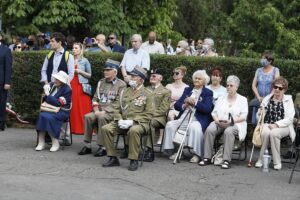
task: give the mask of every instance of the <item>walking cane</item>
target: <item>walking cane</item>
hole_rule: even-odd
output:
[[[184,118],[182,122],[183,122],[188,115],[189,114],[191,113],[189,121],[185,132],[183,136],[183,138],[181,142],[178,150],[176,154],[176,156],[173,162],[173,164],[176,164],[177,160],[179,161],[181,157],[184,145],[184,142],[186,138],[187,134],[187,132],[191,123],[193,116],[196,110],[196,108],[192,108],[194,109],[190,110]]]
[[[252,168],[252,158],[254,150],[254,146],[253,144],[252,149],[250,157],[248,164],[249,169],[251,166]]]

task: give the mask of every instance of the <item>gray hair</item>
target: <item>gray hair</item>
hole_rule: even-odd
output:
[[[130,40],[131,41],[134,39],[136,39],[140,41],[141,43],[142,41],[142,36],[139,34],[133,34]]]
[[[214,46],[214,40],[210,38],[205,38],[203,44],[206,44],[212,47]]]
[[[226,81],[226,83],[233,82],[234,82],[238,87],[240,83],[240,79],[236,76],[234,75],[230,75],[230,77],[229,75]]]
[[[198,70],[194,72],[192,76],[193,81],[197,75],[199,75],[205,79],[205,81],[204,85],[207,85],[209,83],[210,79],[211,78],[207,75],[206,70]]]
[[[189,45],[188,44],[185,40],[180,40],[182,41],[179,41],[177,46],[179,46],[184,49],[186,49],[184,50],[188,49]]]

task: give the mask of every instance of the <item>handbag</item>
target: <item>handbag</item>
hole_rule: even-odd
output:
[[[182,130],[179,130],[179,128],[176,132],[174,137],[173,140],[174,143],[181,144],[181,143],[184,139],[183,145],[186,145],[187,140],[187,136],[186,138],[187,134],[186,131]]]
[[[84,93],[90,96],[92,96],[92,88],[90,84],[88,83],[82,83],[82,88]]]
[[[223,162],[223,155],[224,147],[222,144],[219,148],[219,149],[216,154],[212,157],[211,162],[213,164],[217,166],[221,165]]]
[[[43,102],[40,107],[40,110],[43,111],[56,113],[59,112],[60,108],[61,107],[57,107],[50,104],[46,102]]]
[[[257,125],[254,130],[252,140],[253,145],[257,147],[261,147],[262,143],[261,138],[261,133],[263,128],[264,122],[265,112],[265,108],[263,107],[261,107],[261,112],[258,120]]]

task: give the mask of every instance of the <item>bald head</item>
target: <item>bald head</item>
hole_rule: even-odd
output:
[[[150,31],[152,32],[149,32],[148,36],[148,40],[150,44],[153,44],[156,40],[156,33],[154,31]]]

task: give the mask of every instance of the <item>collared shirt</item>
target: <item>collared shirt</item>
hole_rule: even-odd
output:
[[[52,74],[54,74],[58,73],[58,68],[62,58],[63,54],[65,50],[63,49],[61,49],[61,50],[57,52],[57,51],[54,52],[53,65],[53,70]],[[68,62],[67,63],[69,79],[69,81],[70,83],[74,76],[74,59],[73,55],[69,54]],[[46,56],[44,60],[44,62],[41,71],[41,78],[40,82],[44,82],[47,81],[47,73],[48,61],[48,57]],[[55,79],[52,76],[51,78],[51,82],[54,82]],[[64,57],[63,59],[65,59]]]
[[[164,48],[162,44],[156,41],[155,40],[153,44],[148,43],[150,42],[148,41],[146,42],[144,42],[141,47],[143,49],[149,53],[152,54],[165,54],[165,52]]]
[[[148,52],[150,54],[165,54],[164,48],[162,44],[156,41],[152,44],[149,43],[149,41],[145,42],[141,45],[141,48]]]
[[[137,65],[148,70],[150,69],[150,58],[149,53],[144,50],[140,48],[136,51],[135,51],[132,49],[127,50],[124,55],[123,59],[120,66],[125,67],[125,68],[127,72],[131,72],[134,68]]]

